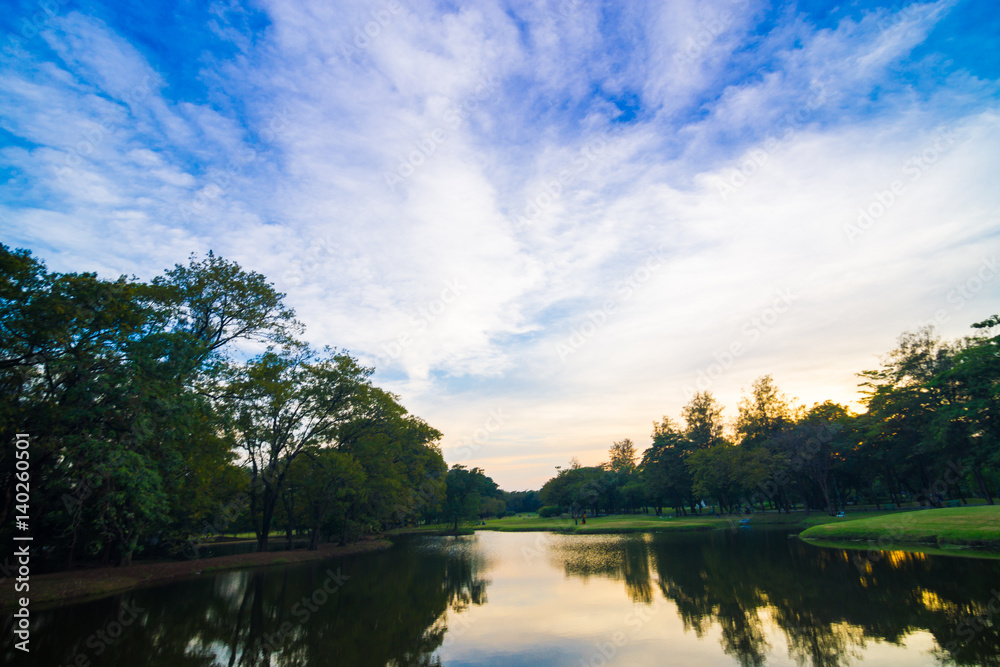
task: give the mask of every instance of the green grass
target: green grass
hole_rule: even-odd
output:
[[[831,517],[822,512],[782,514],[776,512],[756,513],[748,515],[722,515],[719,519],[710,513],[671,518],[666,513],[662,519],[652,515],[637,514],[633,515],[614,515],[588,519],[585,525],[581,523],[574,525],[573,520],[564,516],[560,518],[539,518],[535,515],[488,520],[485,526],[478,526],[475,530],[492,530],[504,532],[547,531],[581,534],[690,531],[729,528],[739,525],[740,518],[749,518],[751,526],[773,526],[804,527],[829,522]],[[864,516],[875,516],[888,513],[869,512]]]
[[[874,541],[874,546],[886,549],[894,548],[898,545],[931,545],[939,547],[954,546],[1000,548],[1000,506],[978,506],[976,507],[948,508],[896,513],[859,519],[843,519],[812,527],[802,532],[799,537],[809,540],[840,541],[855,540]]]
[[[746,515],[722,515],[719,519],[709,512],[672,518],[666,513],[661,519],[652,514],[628,514],[597,517],[588,517],[586,524],[575,522],[565,514],[561,517],[541,518],[534,514],[487,520],[485,525],[460,524],[459,533],[466,535],[482,530],[505,532],[524,532],[541,531],[580,534],[595,534],[690,531],[733,528],[739,525],[739,519],[750,518],[750,526],[782,526],[792,528],[804,528],[830,522],[832,517],[822,512],[814,511],[808,514],[801,510],[788,514],[775,512],[757,513]],[[452,535],[451,525],[438,524],[392,530],[387,532],[385,536],[402,535]],[[902,511],[882,512],[871,511],[849,515],[855,517],[901,516]]]
[[[388,536],[409,535],[421,535],[434,536],[455,535],[451,524],[432,524],[413,527],[409,527],[394,529],[385,532],[384,535]],[[473,526],[467,524],[460,524],[457,533],[459,535],[470,535],[474,534]]]
[[[612,515],[605,517],[588,517],[585,523],[574,524],[573,519],[564,517],[539,518],[534,516],[530,517],[510,517],[487,521],[485,526],[478,526],[475,530],[491,530],[505,532],[547,531],[583,534],[650,532],[681,530],[702,530],[714,528],[725,522],[706,515],[675,519],[659,518],[654,515]]]

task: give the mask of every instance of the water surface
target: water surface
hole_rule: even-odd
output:
[[[226,573],[34,613],[31,660],[13,654],[9,629],[4,633],[5,664],[194,666],[265,665],[277,667],[419,665],[849,665],[1000,665],[1000,562],[894,552],[882,556],[809,546],[780,530],[738,529],[695,534],[606,536],[568,536],[540,533],[481,533],[467,538],[411,538],[384,552],[287,567]]]

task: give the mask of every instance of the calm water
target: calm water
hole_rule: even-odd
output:
[[[4,631],[3,664],[184,666],[267,665],[283,667],[417,665],[873,665],[1000,664],[1000,562],[892,553],[876,560],[859,559],[854,552],[815,548],[774,530],[746,529],[684,535],[569,536],[535,533],[480,533],[473,537],[412,539],[385,552],[298,566],[223,574],[34,613],[31,660],[12,654],[9,626]]]

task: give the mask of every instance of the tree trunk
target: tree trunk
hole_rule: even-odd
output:
[[[294,505],[294,496],[292,496],[286,506],[287,519],[286,528],[286,549],[290,551],[293,550],[294,544],[294,525],[293,521]]]
[[[257,548],[258,552],[268,552],[268,546],[269,532],[275,506],[275,499],[265,497],[263,500],[262,514],[261,518],[260,531],[258,535],[258,544]]]

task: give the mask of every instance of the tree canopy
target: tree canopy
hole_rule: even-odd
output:
[[[1000,492],[1000,331],[1000,315],[972,325],[974,333],[958,341],[942,342],[931,328],[904,333],[877,369],[859,372],[865,412],[858,414],[829,400],[807,409],[781,392],[771,374],[756,378],[738,404],[738,413],[727,436],[722,407],[708,391],[698,391],[682,409],[682,424],[665,417],[653,424],[651,443],[638,460],[631,440],[613,442],[608,463],[598,467],[567,467],[541,489],[541,500],[564,511],[661,511],[670,506],[677,513],[698,512],[708,506],[727,513],[772,508],[788,512],[794,505],[834,513],[850,503],[896,504],[908,501],[931,507],[979,496],[991,505]]]
[[[397,397],[370,384],[371,371],[343,350],[314,350],[297,338],[304,328],[266,277],[209,252],[144,283],[135,278],[103,279],[92,273],[53,273],[27,250],[0,246],[0,420],[4,435],[0,460],[13,461],[13,433],[30,432],[32,445],[32,527],[35,538],[45,543],[48,568],[84,560],[128,564],[135,554],[191,554],[197,542],[230,530],[253,528],[263,550],[273,526],[308,531],[313,549],[321,539],[353,539],[364,533],[437,517],[445,499],[445,464],[438,444],[441,434],[401,406]],[[9,536],[14,500],[11,466],[3,465],[0,533]]]

